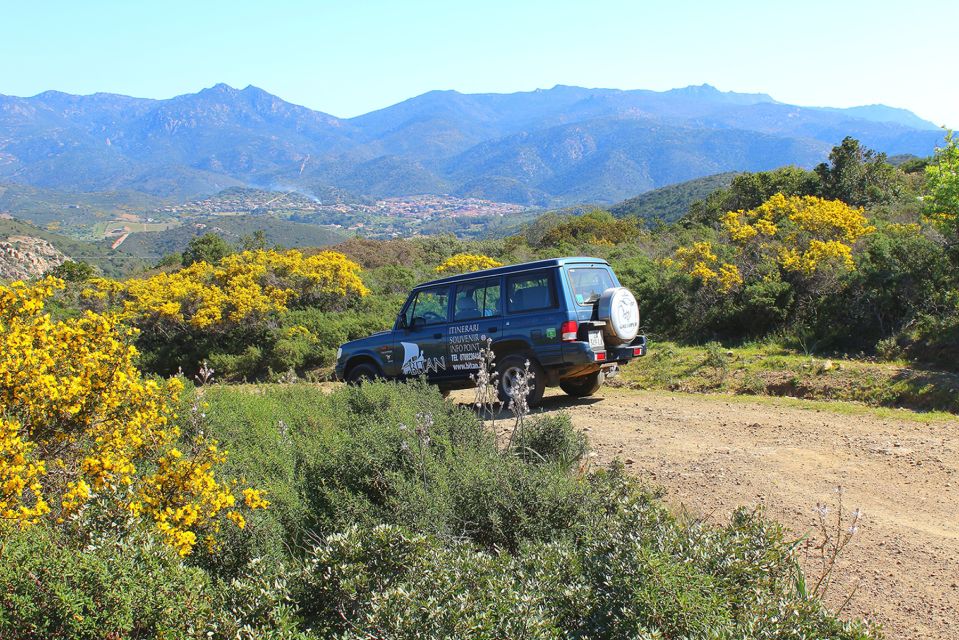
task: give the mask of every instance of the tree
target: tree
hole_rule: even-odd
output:
[[[245,251],[263,251],[267,249],[267,240],[265,232],[263,229],[258,229],[251,234],[245,235],[241,238],[240,243],[241,248]]]
[[[529,238],[532,245],[538,248],[579,247],[585,245],[612,245],[622,243],[634,239],[639,231],[634,219],[618,219],[606,210],[594,209],[579,216],[546,218],[543,221],[548,228],[538,239]]]
[[[858,140],[847,136],[840,144],[832,149],[829,158],[829,163],[822,163],[816,167],[815,172],[819,177],[821,185],[821,196],[826,199],[840,200],[852,206],[867,206],[891,201],[898,193],[900,186],[896,169],[887,162],[886,154],[878,153],[861,145]]]
[[[940,230],[951,244],[959,243],[959,144],[952,131],[948,131],[945,147],[937,148],[933,160],[926,168],[926,194],[923,199],[923,212]]]
[[[95,270],[93,266],[85,262],[79,261],[67,260],[50,270],[48,274],[56,278],[69,282],[85,282],[95,275]]]
[[[182,264],[186,267],[198,262],[205,262],[214,265],[228,255],[234,253],[234,248],[216,233],[208,233],[201,236],[194,237],[189,243],[182,256]]]

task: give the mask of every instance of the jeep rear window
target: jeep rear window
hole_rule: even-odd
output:
[[[551,274],[551,272],[535,272],[537,273],[514,276],[507,278],[508,308],[511,313],[515,313],[552,308],[556,307],[556,299]]]
[[[573,268],[567,270],[575,301],[581,305],[587,305],[598,301],[602,294],[606,289],[614,286],[612,279],[608,270],[600,268]]]

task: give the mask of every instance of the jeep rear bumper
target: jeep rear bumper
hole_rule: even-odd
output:
[[[638,357],[646,355],[647,345],[646,336],[639,335],[628,344],[611,347],[607,347],[602,350],[594,350],[586,341],[568,342],[563,344],[563,365],[547,370],[549,386],[555,386],[559,380],[587,375],[597,370],[625,364]]]

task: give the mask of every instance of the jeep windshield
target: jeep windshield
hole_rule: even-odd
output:
[[[614,286],[612,279],[608,270],[603,268],[583,267],[585,268],[572,268],[567,270],[576,302],[581,305],[588,305],[597,302],[606,289]]]

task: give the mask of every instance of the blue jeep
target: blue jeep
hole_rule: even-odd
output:
[[[634,296],[620,285],[607,261],[598,258],[574,257],[537,261],[457,275],[423,283],[412,290],[392,329],[343,344],[337,354],[335,377],[352,383],[378,377],[397,379],[424,377],[445,391],[473,386],[470,376],[480,368],[481,352],[489,338],[496,357],[500,399],[507,399],[527,360],[533,376],[527,400],[532,407],[540,401],[547,386],[559,386],[568,394],[579,397],[593,395],[616,368],[646,353],[646,338],[639,334],[639,311]]]

